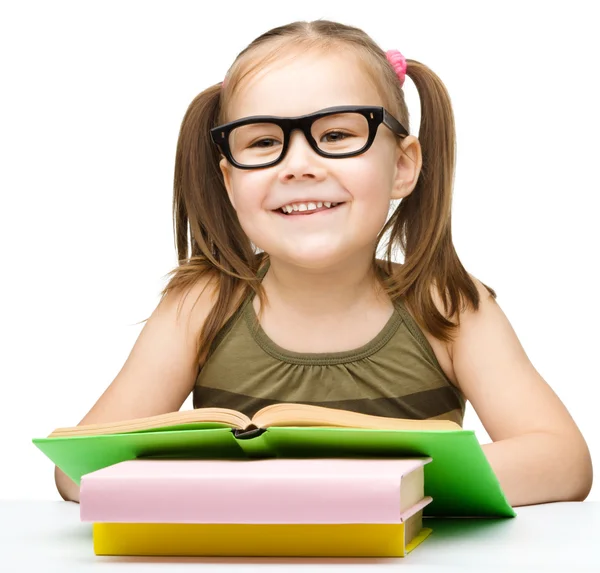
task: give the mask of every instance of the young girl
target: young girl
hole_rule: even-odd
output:
[[[512,506],[562,500],[584,500],[591,488],[592,470],[588,447],[568,411],[531,364],[492,290],[463,269],[451,239],[451,204],[455,154],[455,136],[452,109],[444,84],[429,68],[394,51],[384,52],[360,29],[324,20],[289,24],[264,33],[239,54],[223,81],[196,96],[183,119],[177,148],[173,205],[179,264],[121,371],[80,424],[89,424],[150,416],[178,410],[193,390],[194,407],[220,406],[240,410],[249,415],[274,402],[301,402],[383,416],[450,419],[462,424],[466,399],[471,402],[493,442],[482,447]],[[409,118],[402,87],[407,74],[417,87],[421,103],[419,138],[409,135]],[[63,498],[79,501],[78,487],[57,468],[55,481]],[[397,247],[404,253],[403,265],[391,261]]]

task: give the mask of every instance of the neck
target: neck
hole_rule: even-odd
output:
[[[387,299],[372,267],[372,254],[337,261],[335,265],[324,268],[315,268],[303,267],[281,260],[271,258],[270,264],[262,283],[271,306],[280,306],[284,309],[308,317],[313,316],[317,317],[332,316],[343,314],[353,307],[357,307],[376,300],[380,303]]]

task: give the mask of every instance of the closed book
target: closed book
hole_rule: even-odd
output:
[[[404,522],[393,524],[217,524],[93,523],[93,544],[95,555],[132,556],[274,557],[403,557],[424,541],[432,532],[431,528],[423,527],[422,510],[419,510]]]
[[[82,476],[80,490],[80,516],[82,521],[124,523],[291,524],[401,524],[424,498],[424,466],[432,460],[424,457],[403,459],[353,459],[343,458],[227,460],[176,459],[143,459],[121,462]]]

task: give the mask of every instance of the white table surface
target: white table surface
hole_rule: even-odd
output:
[[[105,571],[116,572],[213,570],[222,573],[257,571],[283,572],[294,571],[333,571],[359,573],[391,568],[397,571],[439,572],[472,570],[484,573],[489,571],[524,572],[600,572],[600,502],[553,503],[515,508],[518,517],[498,520],[482,519],[427,519],[426,523],[434,532],[405,558],[280,558],[134,557],[96,556],[93,551],[92,524],[79,521],[79,504],[61,501],[22,501],[0,500],[0,571],[8,573],[25,572],[70,572]]]

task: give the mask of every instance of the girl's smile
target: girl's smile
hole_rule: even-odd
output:
[[[285,204],[282,208],[275,210],[275,213],[282,214],[286,216],[306,216],[336,210],[336,207],[341,206],[344,202],[336,203],[317,201],[313,202],[299,203]]]

